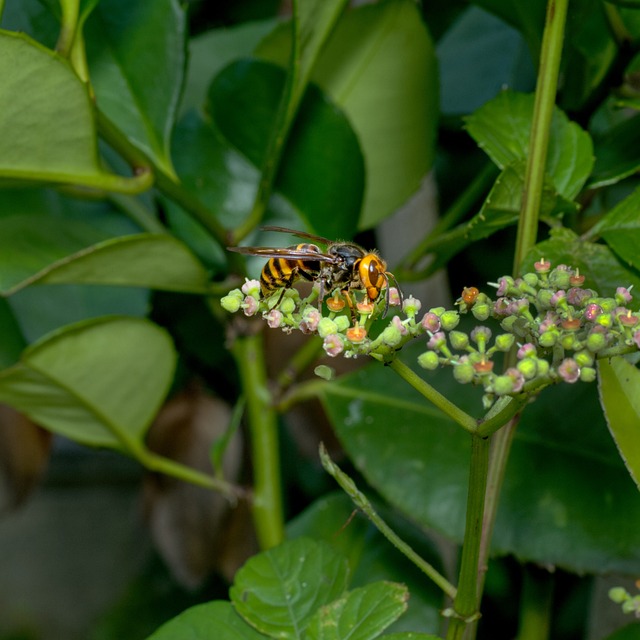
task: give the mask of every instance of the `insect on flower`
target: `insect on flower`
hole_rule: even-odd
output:
[[[379,297],[382,289],[386,289],[384,317],[387,313],[389,306],[389,283],[391,279],[400,293],[395,276],[387,270],[386,262],[374,251],[368,251],[353,242],[332,241],[316,235],[275,226],[266,226],[262,230],[287,233],[312,241],[301,243],[284,248],[262,247],[227,247],[231,251],[248,255],[261,256],[269,259],[264,266],[260,277],[261,293],[264,299],[279,289],[284,289],[281,295],[297,281],[301,279],[320,284],[319,305],[326,294],[338,289],[342,290],[365,290],[367,299],[374,303]],[[322,251],[318,244],[322,245],[326,248]]]

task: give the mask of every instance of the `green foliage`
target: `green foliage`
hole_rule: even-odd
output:
[[[407,0],[383,0],[354,8],[343,0],[294,0],[291,19],[278,20],[271,1],[243,0],[231,14],[214,3],[181,3],[176,0],[4,0],[0,11],[0,400],[55,435],[129,455],[145,468],[247,502],[259,542],[272,547],[249,559],[234,577],[229,599],[191,607],[153,633],[148,639],[430,640],[490,637],[479,617],[485,567],[496,555],[581,574],[640,572],[640,462],[636,315],[640,285],[639,2],[587,0],[567,6],[567,0],[520,2],[481,0],[432,8]],[[560,376],[516,392],[504,373],[489,410],[478,417],[482,390],[441,376],[439,357],[417,359],[426,346],[403,345],[416,335],[447,342],[422,316],[432,304],[410,296],[411,283],[444,268],[455,285],[450,303],[431,312],[454,330],[458,381],[484,375],[483,343],[468,344],[473,325],[456,326],[462,314],[501,333],[491,318],[493,299],[483,281],[498,279],[505,260],[515,262],[514,279],[546,264],[570,266],[583,287],[608,306],[589,327],[593,349],[576,350],[577,366],[595,376],[594,358],[618,322],[616,357],[598,361],[599,401],[590,383],[560,384]],[[216,469],[198,470],[148,448],[149,429],[170,393],[193,381],[237,407],[232,428],[245,416],[251,488],[224,477],[233,431],[222,436],[211,450]],[[318,234],[322,252],[360,232],[367,253],[382,221],[400,249],[378,275],[375,269],[347,276],[334,261],[290,254],[287,263],[272,253],[249,259],[225,249],[242,244],[284,246],[303,241],[259,229],[270,224]],[[298,453],[282,458],[279,425],[288,408],[310,398],[319,399],[344,453],[343,495],[327,494],[328,480]],[[343,310],[325,310],[312,294],[262,297],[258,282],[238,291],[270,258],[294,280],[307,276],[348,289]],[[317,342],[273,346],[255,312],[260,304],[271,324],[319,333],[341,352],[377,360],[345,376],[322,364],[323,379],[305,380],[322,351]],[[444,213],[428,235],[396,214],[432,173]],[[404,291],[405,310],[380,322],[394,273]],[[518,610],[553,619],[552,607],[528,601],[525,588]],[[572,318],[563,317],[566,344],[548,345],[554,363],[569,345]],[[513,370],[518,344],[504,343],[504,370]],[[226,24],[230,15],[270,15],[261,22]],[[523,309],[506,314],[524,341]],[[490,581],[484,602],[491,613],[497,600]],[[638,632],[634,625],[609,636],[623,639]],[[299,516],[285,524],[282,504]],[[516,594],[520,574],[503,591]],[[304,416],[305,430],[312,430],[313,411]]]

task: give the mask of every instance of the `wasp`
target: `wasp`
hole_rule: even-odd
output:
[[[324,295],[338,288],[345,290],[365,290],[367,298],[372,303],[378,299],[383,288],[386,288],[384,318],[387,314],[390,302],[389,281],[393,281],[401,297],[400,289],[394,275],[387,270],[386,262],[374,251],[368,251],[353,242],[334,241],[308,233],[275,226],[265,226],[263,230],[290,234],[312,241],[301,243],[284,248],[258,247],[227,247],[230,251],[269,258],[262,270],[260,278],[261,292],[263,298],[267,297],[280,288],[287,289],[292,287],[295,282],[302,279],[319,284],[320,289],[319,304],[324,299]],[[325,247],[324,251],[320,249],[319,244]]]

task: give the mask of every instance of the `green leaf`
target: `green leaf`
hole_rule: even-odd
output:
[[[594,137],[595,153],[596,158],[592,176],[589,181],[589,188],[597,188],[614,184],[635,173],[640,167],[640,155],[638,151],[640,144],[640,114],[618,123],[601,135]]]
[[[352,586],[363,586],[378,580],[400,581],[408,587],[411,594],[408,611],[391,627],[397,631],[415,628],[436,632],[440,627],[440,610],[442,606],[442,593],[432,582],[424,580],[424,574],[394,548],[367,519],[362,513],[355,513],[353,503],[344,493],[338,492],[318,499],[301,514],[287,524],[287,534],[291,537],[307,536],[324,540],[346,557],[353,575]],[[406,520],[399,518],[397,513],[387,513],[383,508],[382,515],[394,530],[402,532],[402,538],[434,566],[441,567],[442,562],[436,549],[424,537],[423,532]]]
[[[237,614],[230,603],[226,601],[214,601],[192,607],[167,622],[151,635],[146,640],[213,640],[264,640],[264,636],[245,623],[243,619]]]
[[[144,287],[205,294],[208,290],[208,274],[200,263],[181,242],[167,234],[143,233],[112,238],[82,222],[69,220],[62,226],[58,220],[52,217],[25,215],[17,215],[0,218],[0,292],[6,297],[31,284],[53,284],[76,283]]]
[[[497,178],[479,213],[466,223],[440,236],[430,248],[437,256],[430,266],[432,272],[448,263],[451,258],[473,242],[486,238],[502,229],[517,223],[520,215],[524,185],[524,167],[522,161],[512,165],[507,165]],[[544,187],[540,211],[541,218],[559,215],[563,213],[576,212],[578,206],[562,198],[547,181]]]
[[[181,90],[185,60],[185,41],[186,27],[185,12],[177,0],[142,0],[132,3],[127,0],[102,0],[86,21],[85,37],[89,69],[99,108],[143,151],[148,154],[161,169],[170,176],[174,175],[170,157],[170,138]]]
[[[500,169],[506,166],[527,160],[534,100],[533,95],[505,91],[471,115],[466,118],[466,126],[469,133]],[[569,120],[563,112],[555,108],[551,125],[546,171],[556,191],[566,199],[571,200],[578,194],[589,176],[594,163],[592,142],[588,133]]]
[[[190,39],[187,73],[180,109],[182,116],[192,109],[203,110],[209,86],[215,76],[226,66],[235,60],[248,57],[258,43],[276,24],[274,19],[265,20],[234,25],[226,25],[222,28],[209,30]],[[173,147],[174,155],[179,149],[179,145]]]
[[[27,415],[39,425],[83,444],[124,449],[138,446],[165,396],[172,380],[176,357],[171,340],[166,332],[147,320],[112,317],[78,323],[50,335],[26,349],[17,364],[0,372],[0,400]]]
[[[433,163],[438,115],[438,90],[437,67],[434,47],[416,6],[411,0],[388,0],[383,2],[362,6],[348,12],[342,17],[313,69],[311,80],[319,85],[347,115],[358,137],[364,153],[367,179],[365,197],[358,228],[369,228],[397,209],[417,188]],[[284,66],[289,56],[291,36],[284,25],[261,44],[255,54]]]
[[[613,296],[617,287],[622,285],[640,287],[640,274],[636,271],[625,266],[607,246],[583,240],[569,229],[564,228],[552,229],[550,239],[540,242],[528,253],[523,262],[523,271],[532,270],[534,262],[543,257],[554,265],[565,264],[578,269],[586,278],[584,286],[595,289],[602,296]],[[639,301],[632,301],[631,306],[635,308]]]
[[[606,636],[603,640],[637,640],[640,636],[640,623],[636,622],[625,626]]]
[[[358,140],[343,114],[325,99],[317,87],[309,86],[300,107],[298,116],[289,136],[274,187],[293,203],[315,231],[330,238],[349,237],[354,233],[361,205],[364,186],[364,168]],[[274,65],[258,61],[245,60],[233,63],[218,75],[210,90],[210,102],[214,121],[226,139],[238,149],[258,168],[268,161],[267,143],[276,117],[285,80],[285,73]],[[340,215],[327,215],[336,212]]]
[[[116,191],[134,191],[136,181],[105,172],[101,169],[98,159],[95,124],[88,90],[63,59],[24,35],[0,31],[0,101],[0,179],[15,181],[31,181],[74,184]]]
[[[557,565],[573,571],[617,571],[636,574],[640,569],[640,498],[607,432],[592,386],[584,383],[547,388],[524,412],[513,443],[494,532],[493,553],[512,554],[521,560]],[[354,464],[381,495],[413,520],[461,543],[464,529],[470,444],[470,436],[430,405],[387,368],[376,365],[324,386],[322,399],[335,430]],[[477,390],[455,384],[449,371],[421,375],[464,409],[478,415],[481,405]],[[403,356],[412,361],[422,347],[403,349]]]
[[[0,298],[0,336],[2,336],[0,343],[0,368],[5,368],[15,363],[26,345],[26,342],[14,313],[6,300]]]
[[[268,635],[286,639],[300,639],[311,618],[319,608],[341,596],[345,589],[349,572],[346,560],[325,543],[317,542],[307,538],[298,538],[253,557],[238,571],[230,591],[230,598],[237,612],[250,624],[259,631]]]
[[[598,359],[598,372],[600,399],[605,415],[609,429],[624,462],[636,484],[640,489],[640,448],[638,444],[640,440],[640,398],[637,393],[640,386],[640,371],[621,356],[610,360]]]
[[[425,633],[413,632],[401,632],[397,633],[387,634],[381,637],[385,640],[441,640],[440,636]]]
[[[516,91],[532,91],[535,87],[535,75],[531,58],[526,49],[526,44],[519,32],[501,20],[474,6],[469,6],[439,41],[437,46],[441,83],[441,108],[444,115],[449,116],[465,115],[477,109],[500,93],[506,85]]]
[[[376,582],[351,591],[335,601],[319,609],[309,622],[305,635],[310,640],[372,640],[379,636],[385,629],[405,612],[409,595],[407,588],[403,585],[389,582]]]
[[[636,189],[632,194],[623,200],[610,211],[597,225],[597,233],[603,237],[614,252],[631,267],[640,268],[640,216],[638,212],[640,208],[640,189]],[[592,233],[596,230],[592,229]]]

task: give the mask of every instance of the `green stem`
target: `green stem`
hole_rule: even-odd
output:
[[[303,371],[319,358],[323,351],[323,343],[321,339],[317,337],[313,337],[305,341],[300,349],[298,349],[277,377],[277,384],[281,392],[287,389],[300,375]]]
[[[481,545],[484,507],[487,484],[490,440],[475,435],[472,439],[472,445],[465,528],[464,541],[462,552],[460,574],[457,594],[450,612],[451,619],[446,636],[447,640],[461,640],[468,625],[473,623],[478,619],[482,592],[478,578],[482,572],[480,551]]]
[[[56,46],[56,51],[63,57],[68,58],[72,48],[78,24],[80,0],[67,0],[60,3],[61,7],[61,27]]]
[[[518,414],[531,398],[531,394],[524,394],[519,396],[506,398],[498,400],[487,414],[484,419],[479,422],[478,427],[478,435],[485,437],[490,435],[502,428],[517,414]]]
[[[471,416],[462,410],[428,384],[409,367],[396,357],[392,362],[389,363],[389,367],[399,375],[423,396],[471,434],[477,433],[477,421]]]
[[[284,524],[281,489],[279,443],[277,416],[271,404],[271,396],[269,391],[264,356],[262,333],[237,337],[232,348],[247,401],[247,415],[251,440],[251,446],[254,477],[254,492],[253,515],[259,543],[263,550],[280,544],[284,539]]]
[[[524,567],[524,578],[521,596],[519,628],[517,640],[548,640],[549,636],[553,600],[554,582],[554,577],[548,570],[528,565]]]
[[[525,173],[525,179],[522,208],[518,228],[513,270],[515,275],[519,274],[524,257],[536,243],[538,221],[545,175],[550,126],[553,114],[563,42],[568,0],[549,0],[547,7],[546,22],[543,38],[536,90],[528,158]]]
[[[361,493],[351,478],[340,469],[331,459],[323,444],[320,444],[320,457],[323,468],[333,477],[354,503],[369,519],[384,537],[435,583],[446,595],[452,599],[456,597],[456,588],[429,563],[418,554],[391,529],[375,510],[365,495]]]
[[[1,22],[4,10],[5,4],[5,0],[0,0],[0,22]]]

